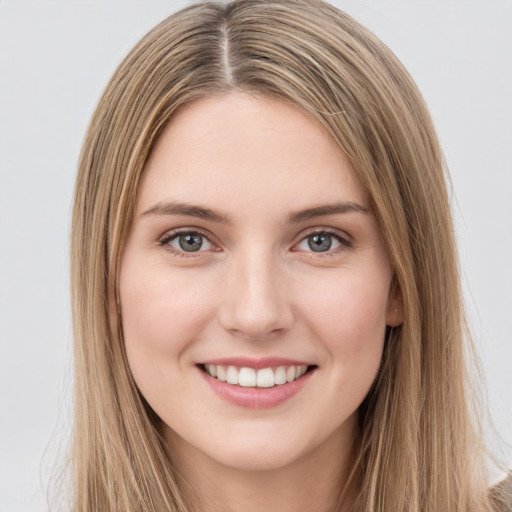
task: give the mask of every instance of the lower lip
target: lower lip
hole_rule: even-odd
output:
[[[218,395],[229,402],[235,405],[247,408],[260,409],[268,409],[280,405],[298,393],[307,383],[316,369],[310,370],[298,379],[292,382],[267,388],[245,387],[229,384],[212,377],[202,370],[198,368],[199,372],[205,380]]]

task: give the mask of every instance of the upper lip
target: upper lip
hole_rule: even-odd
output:
[[[202,361],[197,364],[204,365],[231,366],[240,367],[246,367],[256,369],[260,369],[272,367],[287,366],[309,366],[312,364],[305,361],[288,358],[278,357],[252,358],[244,357],[231,357],[227,358],[220,358],[210,359]]]

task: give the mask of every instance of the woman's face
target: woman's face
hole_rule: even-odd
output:
[[[276,469],[319,451],[351,444],[358,408],[376,377],[383,349],[386,324],[396,324],[398,302],[390,296],[391,268],[366,194],[343,153],[313,119],[296,108],[278,100],[234,93],[196,101],[182,109],[165,128],[146,166],[138,196],[134,221],[122,259],[120,281],[122,323],[128,362],[139,390],[164,424],[165,435],[173,450],[194,461],[207,460],[240,469]]]

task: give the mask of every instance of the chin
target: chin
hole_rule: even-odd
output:
[[[243,423],[229,429],[216,432],[210,431],[209,437],[198,436],[199,432],[190,432],[182,436],[175,431],[168,429],[165,435],[168,441],[170,449],[175,455],[193,465],[211,462],[213,466],[218,465],[238,471],[274,471],[289,466],[314,449],[314,444],[304,432],[298,431],[290,432],[290,428],[284,429],[282,424],[277,428],[269,428],[263,421],[258,425]]]
[[[300,447],[279,445],[278,443],[270,443],[256,444],[253,439],[250,445],[231,447],[221,453],[210,454],[210,456],[218,463],[238,471],[275,471],[289,466],[297,461],[302,455],[302,451]]]

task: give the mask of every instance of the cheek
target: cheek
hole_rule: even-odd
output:
[[[215,295],[213,286],[208,286],[208,280],[192,278],[185,272],[173,272],[158,265],[131,265],[129,260],[123,263],[120,281],[121,313],[125,345],[130,366],[135,373],[145,365],[149,371],[155,371],[160,365],[178,363],[172,356],[176,356],[197,338],[211,317],[213,299]]]
[[[344,399],[341,413],[357,408],[368,392],[377,374],[381,361],[385,338],[386,326],[385,317],[388,293],[387,275],[380,273],[376,274],[352,271],[348,271],[318,282],[314,293],[308,294],[301,306],[310,330],[314,332],[317,342],[326,354],[326,362],[331,371],[331,375],[333,379],[332,396],[333,403],[338,403],[340,388]]]
[[[303,311],[307,311],[309,321],[313,323],[321,330],[325,339],[334,340],[348,348],[356,349],[361,345],[372,342],[376,336],[380,339],[381,335],[385,332],[385,326],[388,291],[386,283],[383,279],[373,279],[369,276],[348,273],[338,278],[326,279],[317,284],[315,291],[304,296]]]

